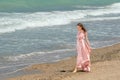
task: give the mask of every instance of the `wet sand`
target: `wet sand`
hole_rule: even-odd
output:
[[[117,44],[107,47],[97,49],[93,49],[91,55],[91,60],[92,64],[91,68],[91,72],[83,72],[79,71],[76,73],[72,73],[73,70],[76,62],[76,57],[72,57],[67,59],[52,63],[38,64],[32,65],[24,69],[24,71],[29,72],[29,71],[33,71],[35,70],[40,71],[40,73],[36,73],[27,75],[19,76],[14,78],[10,78],[7,80],[120,80],[120,76],[119,78],[120,72],[120,44]]]

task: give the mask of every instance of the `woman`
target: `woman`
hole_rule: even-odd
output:
[[[77,54],[78,52],[77,57],[77,61],[76,66],[73,72],[73,73],[77,72],[78,69],[81,69],[82,71],[89,72],[90,70],[90,54],[91,50],[90,45],[88,38],[86,29],[84,28],[83,24],[79,23],[77,25],[78,32],[77,37]]]

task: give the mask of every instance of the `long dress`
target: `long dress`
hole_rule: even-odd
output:
[[[77,62],[76,67],[83,70],[84,71],[88,71],[89,73],[90,69],[90,54],[91,50],[89,45],[88,44],[85,39],[85,33],[81,32],[78,32],[77,37],[77,54],[78,52],[77,57]]]

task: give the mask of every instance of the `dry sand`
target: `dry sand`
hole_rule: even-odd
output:
[[[120,44],[115,44],[115,45],[107,47],[96,49],[93,50],[91,54],[91,62],[92,60],[91,72],[83,72],[79,71],[76,73],[72,73],[72,71],[75,65],[76,59],[76,57],[72,57],[68,59],[57,62],[52,63],[40,64],[36,64],[29,67],[24,70],[27,71],[32,71],[37,70],[42,72],[38,74],[39,73],[34,74],[26,75],[13,78],[7,79],[10,80],[120,80]]]

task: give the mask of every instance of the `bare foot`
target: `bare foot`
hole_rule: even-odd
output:
[[[77,71],[77,69],[74,69],[73,73],[76,73]]]

